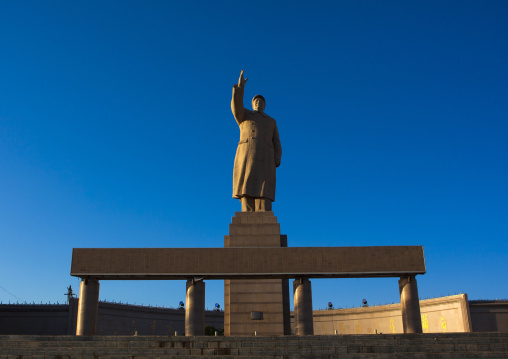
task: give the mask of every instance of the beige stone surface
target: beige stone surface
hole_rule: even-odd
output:
[[[83,279],[80,284],[80,290],[77,315],[76,335],[80,336],[87,335],[95,335],[96,333],[99,298],[99,291],[100,285],[97,279],[93,278],[88,279]]]
[[[186,297],[185,320],[185,336],[203,336],[205,333],[205,283],[201,281],[188,280],[186,284]]]
[[[300,278],[293,281],[294,305],[294,317],[295,327],[294,331],[296,335],[314,335],[313,322],[313,314],[312,295],[311,282],[306,278]]]
[[[255,331],[259,335],[284,335],[285,322],[287,331],[289,335],[289,288],[286,280],[276,279],[263,279],[259,280],[225,280],[225,306],[224,331],[226,336],[237,336],[242,335],[253,336]],[[225,247],[248,247],[252,248],[267,247],[276,248],[287,245],[287,238],[280,235],[280,227],[273,212],[246,212],[236,213],[230,226],[230,235],[225,237]],[[250,257],[250,261],[266,263],[270,260],[269,256],[262,257]],[[251,312],[262,312],[262,320],[251,320]]]
[[[399,281],[399,287],[401,304],[402,324],[403,322],[404,333],[408,334],[415,333],[422,333],[421,311],[419,305],[419,298],[417,285],[417,281],[414,275],[409,276],[403,276]]]
[[[386,334],[394,333],[398,334],[403,333],[403,329],[400,304],[387,305],[333,310],[314,310],[314,335],[327,335],[334,334],[336,329],[339,334],[375,334],[376,332]],[[468,315],[468,303],[466,294],[457,295],[419,301],[420,305],[423,333],[437,333],[470,332],[470,319]],[[293,333],[294,326],[292,321]],[[396,282],[393,287],[396,288]]]
[[[243,69],[238,84],[234,84],[231,105],[232,112],[240,130],[240,138],[235,157],[233,175],[233,198],[240,198],[244,197],[265,198],[275,201],[276,169],[280,164],[282,151],[276,121],[264,113],[265,100],[253,99],[253,111],[244,108],[243,102],[244,90],[247,79],[243,79]]]

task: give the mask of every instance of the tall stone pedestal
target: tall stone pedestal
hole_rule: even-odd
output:
[[[262,280],[225,280],[225,297],[224,332],[226,336],[251,336],[255,334],[264,336],[277,335],[290,335],[289,281],[278,279],[264,279]],[[287,247],[287,236],[280,234],[280,226],[272,211],[267,212],[236,212],[230,225],[230,234],[225,237],[225,247]],[[252,258],[253,261],[270,261],[270,258]]]

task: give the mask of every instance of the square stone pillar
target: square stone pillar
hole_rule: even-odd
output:
[[[263,279],[261,280],[225,280],[225,293],[224,332],[226,336],[253,336],[255,332],[259,335],[265,336],[278,335],[290,335],[289,283],[288,279]],[[287,247],[287,236],[280,234],[280,226],[272,211],[265,212],[236,212],[230,225],[230,234],[225,237],[225,247]],[[270,258],[252,258],[253,261],[260,260],[270,260]]]

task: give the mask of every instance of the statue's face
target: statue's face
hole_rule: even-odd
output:
[[[265,103],[262,98],[256,97],[258,98],[253,99],[252,103],[252,107],[254,111],[264,111],[265,107]]]

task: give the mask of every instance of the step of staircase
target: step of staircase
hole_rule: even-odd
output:
[[[375,359],[403,358],[416,359],[439,358],[508,358],[508,333],[449,333],[451,334],[367,335],[300,336],[258,337],[183,337],[151,336],[92,336],[88,337],[64,336],[18,336],[12,335],[0,336],[0,359],[64,359],[83,358],[104,359],[181,358],[271,358],[283,359],[304,358]]]

